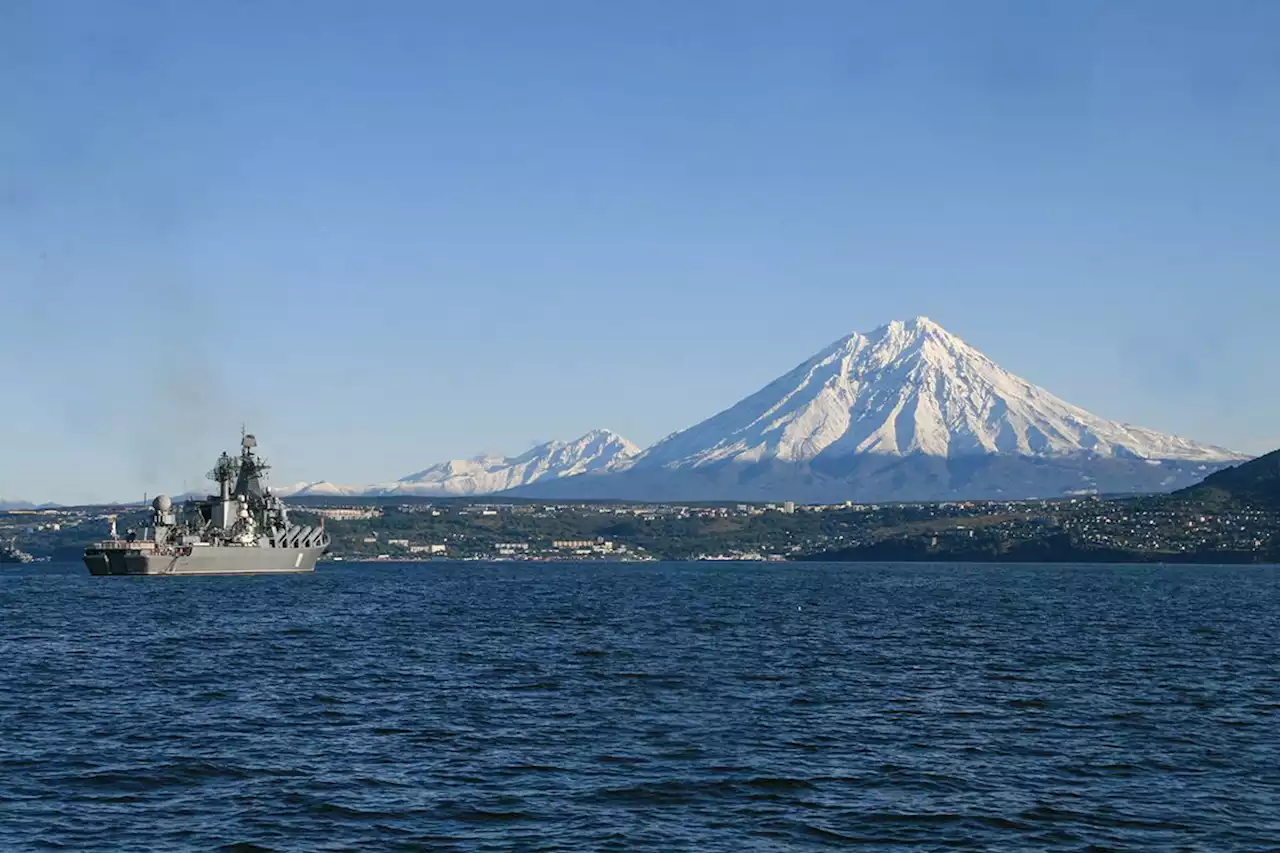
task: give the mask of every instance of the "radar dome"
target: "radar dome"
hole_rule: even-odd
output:
[[[159,495],[153,500],[152,505],[155,510],[162,513],[168,512],[172,506],[172,502],[169,496],[162,494]]]

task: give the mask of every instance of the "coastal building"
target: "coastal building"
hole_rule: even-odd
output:
[[[412,545],[408,546],[409,552],[415,554],[424,554],[433,555],[446,553],[447,547],[442,544],[421,544],[417,545]]]
[[[357,520],[377,518],[382,517],[382,510],[378,508],[362,508],[340,507],[338,508],[317,508],[310,511],[317,515],[330,520]]]
[[[606,554],[615,552],[615,543],[610,540],[606,540],[601,537],[593,540],[588,539],[582,540],[555,540],[551,543],[553,549],[572,551],[579,553],[591,553]]]
[[[498,543],[493,546],[499,554],[508,555],[518,552],[528,552],[530,545],[526,542],[519,542],[517,543]]]

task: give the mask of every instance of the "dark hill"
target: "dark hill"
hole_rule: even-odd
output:
[[[1245,504],[1255,506],[1280,507],[1280,449],[1247,462],[1215,472],[1198,484],[1176,492],[1176,497],[1213,503]]]

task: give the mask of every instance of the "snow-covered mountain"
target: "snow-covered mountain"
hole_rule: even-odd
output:
[[[578,475],[604,474],[624,470],[641,450],[633,443],[607,429],[597,429],[573,441],[550,441],[539,445],[516,457],[487,455],[441,462],[393,482],[361,486],[338,485],[327,481],[305,482],[272,489],[280,497],[412,496],[459,496],[489,494],[545,480]]]
[[[344,486],[324,481],[307,482],[302,481],[291,485],[282,487],[273,487],[272,492],[280,497],[310,496],[325,497],[333,497],[356,496],[364,494],[366,490],[362,487]]]
[[[446,461],[407,476],[394,483],[370,488],[364,493],[382,495],[402,494],[417,495],[471,495],[498,492],[544,480],[580,475],[595,475],[624,470],[641,450],[633,443],[607,429],[596,429],[573,441],[552,441],[539,445],[516,457],[486,456]]]
[[[846,336],[734,406],[649,448],[621,475],[589,482],[561,481],[526,493],[659,499],[925,500],[964,497],[1050,497],[1073,493],[1163,491],[1191,484],[1214,470],[1248,457],[1222,448],[1100,418],[999,367],[986,356],[925,317]]]
[[[1096,457],[1222,462],[1242,459],[1232,451],[1099,418],[1000,368],[986,356],[925,317],[906,322],[896,321],[865,335],[852,333],[733,407],[652,447],[640,462],[646,466],[695,467],[722,461],[754,462],[766,459],[796,462],[866,453],[900,456],[915,453],[943,457],[998,453],[1047,457],[1086,453]]]

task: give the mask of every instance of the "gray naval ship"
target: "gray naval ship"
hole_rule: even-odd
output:
[[[16,539],[12,538],[6,543],[0,543],[0,564],[12,563],[19,564],[26,564],[34,561],[34,557],[26,552],[18,548],[16,544]]]
[[[83,559],[92,575],[190,575],[312,572],[319,557],[326,552],[331,541],[322,524],[314,528],[290,523],[286,506],[265,487],[266,464],[254,451],[258,443],[253,435],[243,435],[239,458],[223,453],[208,476],[219,485],[219,493],[175,507],[169,496],[159,495],[152,503],[152,525],[141,532],[129,531],[121,539],[112,518],[110,538],[87,547]]]

